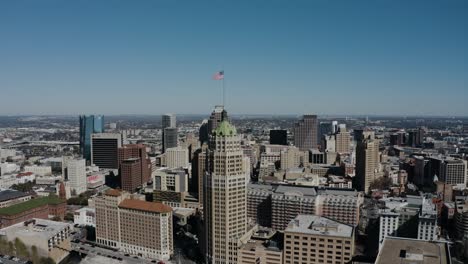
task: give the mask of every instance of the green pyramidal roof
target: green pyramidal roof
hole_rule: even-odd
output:
[[[227,121],[225,120],[223,120],[213,132],[214,135],[219,136],[233,136],[237,135],[237,131],[236,128]]]

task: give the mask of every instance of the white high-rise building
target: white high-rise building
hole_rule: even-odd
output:
[[[86,165],[86,160],[84,159],[74,160],[76,159],[64,159],[63,169],[64,173],[64,179],[68,180],[72,195],[78,195],[86,191],[87,189]]]
[[[424,198],[421,210],[419,214],[418,221],[418,239],[427,240],[437,240],[439,231],[437,223],[437,211],[436,207],[434,203],[432,203],[431,199]]]
[[[237,264],[237,252],[240,239],[245,235],[247,230],[246,193],[246,180],[247,176],[244,169],[243,152],[241,148],[241,139],[236,130],[224,117],[212,134],[210,149],[211,149],[210,158],[211,168],[204,177],[204,209],[206,240],[206,263],[227,264]]]
[[[177,168],[181,167],[186,168],[189,166],[189,155],[188,150],[187,148],[183,148],[179,146],[180,147],[168,148],[165,153],[166,157],[166,167],[173,168]]]

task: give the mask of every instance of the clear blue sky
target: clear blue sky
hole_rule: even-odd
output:
[[[226,80],[228,111],[240,114],[299,114],[303,113],[336,114],[457,115],[468,115],[468,1],[460,0],[419,1],[407,0],[280,1],[270,0],[181,1],[177,0],[125,1],[1,0],[0,5],[0,114],[67,114],[90,113],[116,114],[209,113],[214,105],[221,103],[221,82],[210,80],[213,73],[224,65]]]

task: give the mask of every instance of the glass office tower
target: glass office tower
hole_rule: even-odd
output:
[[[94,133],[104,133],[104,116],[100,115],[82,115],[79,117],[80,127],[80,151],[83,156],[87,161],[91,161],[91,135]]]

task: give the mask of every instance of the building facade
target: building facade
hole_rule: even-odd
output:
[[[240,137],[237,133],[236,129],[223,117],[223,121],[213,131],[210,144],[210,162],[208,172],[204,178],[204,204],[203,209],[205,222],[206,252],[206,263],[227,264],[232,264],[237,263],[237,253],[239,241],[245,234],[247,230],[246,199],[246,174],[243,170],[243,154],[240,142]]]
[[[105,128],[104,127],[104,117],[101,115],[82,115],[79,117],[80,135],[80,151],[86,161],[91,161],[91,144],[92,134],[97,133],[103,133]]]
[[[96,243],[117,249],[125,253],[152,259],[168,260],[173,253],[172,226],[172,209],[168,206],[162,204],[133,199],[129,193],[112,189],[101,195],[95,198],[96,218]]]
[[[301,150],[306,151],[313,148],[318,148],[318,142],[317,137],[318,131],[318,123],[316,115],[304,115],[302,120],[296,123],[294,127],[294,145]]]

